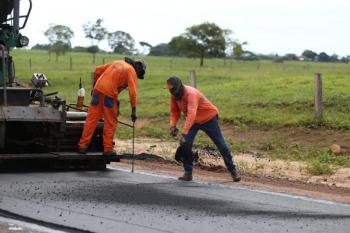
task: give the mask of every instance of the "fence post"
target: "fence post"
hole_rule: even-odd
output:
[[[74,70],[73,69],[73,60],[71,56],[70,58],[70,71]]]
[[[189,72],[189,76],[190,86],[194,87],[195,89],[196,87],[196,74],[195,70],[193,70]]]
[[[322,120],[323,112],[323,107],[322,90],[322,80],[321,73],[316,73],[315,76],[315,100],[314,98],[315,104],[315,116],[318,121]]]
[[[32,60],[33,59],[29,58],[29,67],[30,73],[32,70]]]
[[[102,64],[105,64],[105,57],[103,57],[102,62]]]

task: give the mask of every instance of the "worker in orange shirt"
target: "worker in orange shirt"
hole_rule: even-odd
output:
[[[116,155],[116,153],[113,149],[113,140],[117,124],[118,95],[126,88],[128,88],[132,110],[131,119],[134,123],[137,119],[136,113],[137,97],[137,79],[144,79],[146,67],[143,61],[135,61],[129,58],[125,58],[125,61],[114,61],[114,62],[96,67],[94,74],[94,87],[92,93],[92,97],[82,135],[79,144],[79,152],[84,154],[86,152],[97,124],[102,117],[104,118],[103,141],[104,150],[103,155],[108,156]]]
[[[185,121],[182,132],[179,137],[180,145],[176,152],[175,159],[182,162],[184,167],[184,175],[178,179],[180,180],[187,181],[192,181],[192,169],[193,157],[192,148],[195,137],[199,130],[203,131],[207,134],[217,147],[224,160],[225,164],[231,175],[234,182],[239,182],[241,178],[240,177],[233,162],[230,150],[228,147],[222,134],[218,122],[218,109],[198,90],[192,87],[183,85],[181,79],[173,76],[168,79],[166,86],[171,93],[170,134],[175,137],[178,133],[177,125],[182,111],[185,116]]]

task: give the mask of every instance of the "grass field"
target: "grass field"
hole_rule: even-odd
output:
[[[199,60],[180,58],[143,57],[148,66],[146,79],[139,82],[139,115],[145,117],[152,117],[167,116],[169,93],[163,89],[166,78],[173,74],[181,77],[188,84],[188,71],[196,70],[198,82],[198,89],[204,92],[207,97],[219,107],[223,121],[234,123],[236,125],[260,127],[303,126],[309,127],[314,125],[313,98],[313,87],[314,73],[319,72],[323,74],[325,115],[322,125],[334,129],[350,129],[350,64],[315,63],[297,62],[273,63],[269,61],[243,62],[235,62],[226,61],[226,66],[223,59],[206,59],[206,68],[198,69]],[[60,57],[59,62],[49,61],[48,53],[39,51],[14,51],[13,55],[16,62],[17,75],[24,82],[30,79],[32,72],[42,72],[46,74],[52,85],[48,90],[59,90],[62,97],[70,101],[75,101],[79,77],[82,77],[88,90],[90,86],[90,73],[94,68],[90,54],[75,53]],[[101,64],[104,57],[106,63],[123,57],[109,54],[99,54],[96,62]],[[73,58],[73,71],[69,70],[69,56]],[[121,98],[124,103],[127,96],[125,92]],[[29,61],[31,57],[32,69],[29,68]],[[126,108],[127,103],[122,106]]]
[[[270,61],[252,61],[248,62],[217,59],[205,59],[205,68],[199,69],[199,59],[155,57],[143,57],[148,66],[145,80],[139,80],[138,113],[139,118],[157,119],[166,125],[168,121],[169,101],[169,94],[164,88],[165,80],[171,75],[178,75],[188,84],[188,74],[190,70],[196,70],[197,76],[197,87],[219,108],[221,120],[229,125],[233,125],[241,129],[259,129],[272,130],[283,127],[324,128],[349,134],[350,124],[350,64],[299,62],[274,63]],[[16,65],[17,75],[22,82],[29,82],[32,72],[41,72],[46,74],[52,85],[47,91],[59,90],[61,96],[71,102],[75,102],[79,78],[82,77],[88,94],[90,90],[90,74],[95,67],[90,54],[82,53],[74,53],[62,56],[57,63],[53,55],[50,62],[47,52],[39,51],[26,51],[14,50],[13,54]],[[313,110],[314,76],[316,72],[322,73],[324,88],[324,120],[316,124]],[[151,124],[144,127],[148,136],[163,137],[167,134],[166,128],[157,128]],[[120,55],[104,54],[97,54],[96,65],[122,58]],[[127,92],[121,94],[122,110],[123,115],[129,116],[130,107]],[[71,56],[73,60],[73,69],[71,72],[69,62]],[[350,166],[347,160],[339,165]],[[324,152],[318,151],[319,155],[324,158]],[[269,140],[275,141],[280,137],[276,134],[275,138]],[[242,145],[235,144],[235,148],[242,148]],[[255,143],[253,142],[245,146],[250,147]],[[29,59],[32,65],[30,70]]]

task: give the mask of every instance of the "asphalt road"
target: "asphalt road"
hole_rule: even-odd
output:
[[[339,232],[343,233],[350,232],[350,206],[305,198],[266,192],[262,192],[236,187],[192,182],[184,183],[171,178],[113,170],[94,172],[29,173],[15,174],[0,174],[0,209],[26,217],[91,232],[212,232],[307,232]]]

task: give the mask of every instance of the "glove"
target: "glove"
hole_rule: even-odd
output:
[[[185,134],[181,134],[179,137],[179,140],[180,146],[184,145],[186,142],[186,135]]]
[[[176,137],[179,131],[177,127],[175,126],[171,126],[170,129],[170,134],[172,137]]]
[[[136,107],[132,107],[132,111],[131,118],[132,122],[136,122],[137,118],[136,113]]]

